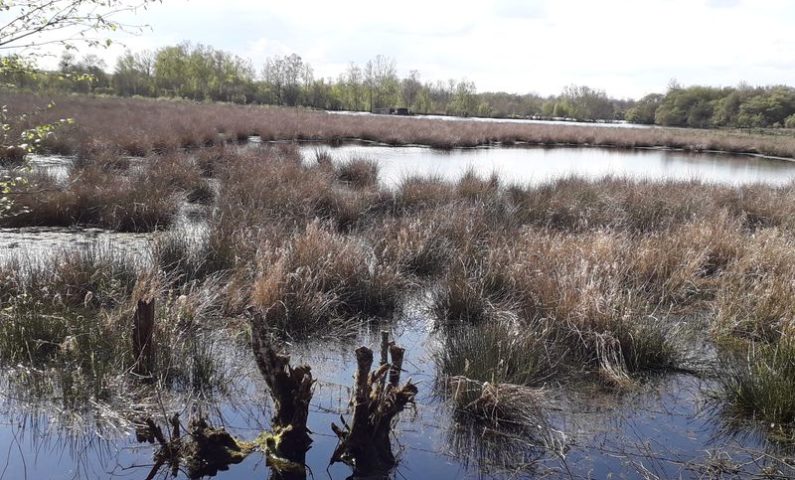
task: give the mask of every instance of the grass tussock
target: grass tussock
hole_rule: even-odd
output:
[[[722,389],[723,409],[731,424],[749,419],[763,430],[768,432],[774,440],[789,443],[795,440],[795,400],[791,394],[795,385],[795,342],[790,332],[775,343],[756,343],[746,347],[735,347],[732,355],[722,362],[719,379]]]
[[[746,240],[746,253],[732,262],[725,271],[721,287],[717,295],[716,306],[717,313],[714,328],[717,334],[770,342],[774,342],[791,326],[795,288],[792,281],[795,276],[795,247],[790,236],[769,230],[760,233]]]
[[[388,316],[398,307],[399,299],[405,285],[399,274],[389,267],[378,263],[370,251],[359,241],[354,238],[347,238],[316,221],[308,226],[304,232],[295,235],[286,246],[278,247],[265,246],[259,259],[260,273],[253,287],[252,298],[255,305],[262,309],[266,320],[271,326],[290,333],[317,331],[320,325],[326,326],[348,322],[352,317]]]
[[[176,218],[178,207],[173,190],[164,185],[149,179],[150,172],[143,172],[126,177],[98,166],[93,166],[74,170],[65,185],[52,180],[43,179],[41,175],[12,193],[14,199],[13,214],[0,218],[0,225],[7,227],[42,226],[83,226],[100,227],[122,232],[148,232],[169,226]]]
[[[554,375],[556,364],[560,359],[555,359],[550,349],[548,332],[540,325],[533,328],[507,321],[496,321],[473,326],[469,325],[457,327],[445,333],[442,346],[435,359],[439,373],[446,377],[465,377],[471,380],[494,383],[508,383],[529,386],[539,386]]]
[[[339,181],[356,189],[372,188],[377,186],[378,182],[378,164],[373,160],[361,158],[351,158],[336,165],[335,170],[336,176]]]
[[[556,451],[562,448],[563,437],[550,426],[543,406],[546,401],[545,391],[541,386],[556,375],[558,366],[563,359],[555,356],[554,347],[542,328],[530,329],[509,321],[502,320],[493,322],[453,329],[445,334],[441,348],[435,357],[438,379],[436,387],[441,395],[452,402],[460,419],[460,426],[464,428],[468,426],[512,432],[532,441],[535,445]]]

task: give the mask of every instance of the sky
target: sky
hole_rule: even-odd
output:
[[[395,59],[400,77],[416,69],[422,81],[465,79],[474,81],[479,91],[505,91],[515,93],[557,94],[567,85],[585,85],[605,91],[614,98],[638,98],[649,93],[665,91],[672,80],[684,85],[732,86],[744,82],[754,85],[795,84],[795,0],[509,0],[475,1],[402,0],[398,2],[375,2],[371,0],[308,1],[304,0],[162,0],[145,11],[119,18],[123,22],[148,26],[140,36],[114,35],[114,39],[133,51],[157,48],[185,41],[204,44],[248,58],[259,71],[268,56],[297,53],[313,67],[316,76],[336,78],[352,62],[362,65],[379,54]],[[116,57],[124,48],[119,44],[99,53],[112,71]]]

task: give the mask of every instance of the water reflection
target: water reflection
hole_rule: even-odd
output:
[[[595,148],[558,147],[554,148],[530,147],[513,147],[456,149],[445,151],[422,147],[397,147],[350,144],[328,150],[336,161],[359,157],[375,160],[380,166],[380,179],[387,186],[396,186],[404,177],[420,175],[435,175],[456,181],[469,167],[483,176],[496,172],[505,183],[538,184],[569,176],[578,176],[595,179],[610,175],[653,180],[689,180],[696,179],[711,183],[734,184],[764,183],[780,185],[790,182],[795,176],[795,162],[754,157],[723,154],[694,153],[660,150],[626,150]],[[301,153],[307,161],[313,160],[318,147],[314,145],[301,146]]]
[[[419,119],[438,120],[456,122],[471,122],[504,123],[533,124],[540,125],[559,125],[591,127],[634,128],[644,129],[653,128],[660,128],[653,125],[645,125],[622,122],[584,122],[567,119],[496,118],[476,117],[466,117],[435,115],[412,115],[410,116],[399,116],[400,119]],[[385,115],[366,112],[327,111],[327,113],[334,115],[338,115],[366,117],[371,116],[382,119]]]
[[[753,436],[729,435],[707,408],[712,383],[687,375],[664,376],[649,380],[637,389],[621,394],[576,385],[546,389],[544,409],[555,429],[566,433],[568,449],[552,452],[526,432],[501,429],[455,414],[447,401],[434,394],[435,369],[431,353],[440,345],[427,320],[416,314],[388,326],[398,343],[407,347],[403,378],[411,378],[419,387],[416,412],[403,412],[392,440],[398,466],[390,478],[606,478],[610,476],[675,478],[714,474],[724,467],[742,465],[738,476],[756,474],[769,467],[788,476],[795,473],[782,459],[788,453],[771,449]],[[145,412],[164,418],[178,411],[186,419],[194,409],[200,409],[212,425],[223,426],[239,439],[251,440],[270,428],[270,400],[246,339],[223,332],[201,340],[210,342],[215,371],[229,382],[209,395],[206,389],[176,388],[126,396],[116,389],[104,402],[89,395],[65,405],[60,388],[36,388],[36,382],[6,369],[0,413],[0,452],[6,454],[4,478],[145,478],[152,468],[153,447],[136,445],[128,413]],[[338,441],[328,426],[350,412],[351,387],[355,369],[354,350],[358,345],[377,345],[381,326],[366,326],[339,340],[325,338],[289,344],[295,364],[309,363],[318,382],[310,408],[309,423],[313,444],[305,459],[315,478],[349,479],[351,470],[343,464],[326,468]],[[266,478],[268,470],[263,457],[256,453],[218,476],[223,479]],[[42,370],[47,377],[57,365]],[[161,478],[168,478],[171,472],[161,472]]]

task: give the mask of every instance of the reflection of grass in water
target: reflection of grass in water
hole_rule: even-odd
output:
[[[488,475],[501,474],[523,476],[537,473],[538,463],[545,458],[546,452],[520,431],[518,432],[504,429],[496,430],[465,415],[456,415],[456,423],[447,430],[446,440],[450,453],[462,463],[465,469],[474,469]]]

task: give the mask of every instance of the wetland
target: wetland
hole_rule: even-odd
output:
[[[202,478],[184,444],[214,437],[222,426],[246,454],[215,472],[219,478],[364,478],[709,478],[788,478],[793,476],[795,353],[793,337],[795,165],[786,160],[700,151],[714,148],[686,141],[667,149],[596,148],[612,130],[577,146],[538,147],[529,139],[464,141],[461,132],[507,132],[486,122],[387,119],[391,126],[432,125],[459,140],[432,147],[409,128],[351,134],[347,117],[309,135],[296,117],[315,113],[289,111],[269,132],[246,123],[256,115],[246,108],[240,117],[224,116],[226,124],[193,128],[175,123],[91,131],[91,124],[52,137],[47,151],[11,172],[25,179],[11,191],[14,211],[0,219],[0,452],[5,452],[4,478]],[[263,344],[289,356],[290,372],[312,367],[305,425],[311,444],[300,461],[283,462],[276,422],[284,405],[264,361]],[[376,463],[353,447],[338,456],[339,445],[369,426],[384,436],[375,419],[388,411],[386,454]],[[362,345],[378,353],[385,333],[403,352],[397,369],[394,355],[371,377],[359,374]],[[148,423],[166,427],[166,445],[138,441]],[[150,352],[140,346],[142,302],[151,309]],[[370,413],[357,421],[361,378],[369,379]],[[787,140],[734,138],[783,153]],[[550,143],[568,144],[580,126],[544,125],[561,129]],[[164,119],[168,108],[206,109],[207,119],[222,106],[157,105]],[[620,129],[628,135],[661,135],[660,129]],[[71,106],[99,108],[87,98],[77,98]],[[105,109],[105,126],[123,113]],[[369,137],[371,144],[340,140]],[[390,388],[389,369],[400,375]],[[277,119],[282,109],[262,109]],[[185,438],[177,449],[174,430]]]

